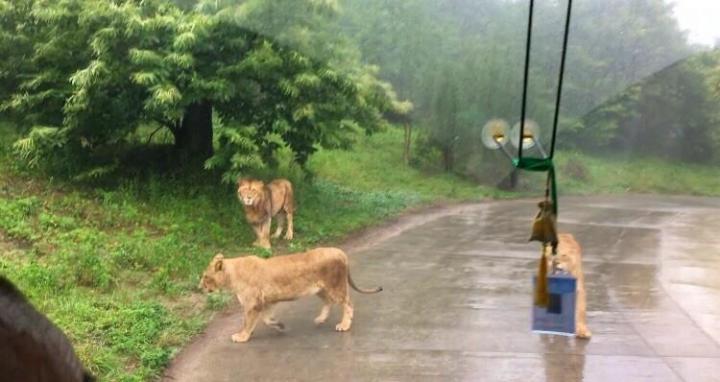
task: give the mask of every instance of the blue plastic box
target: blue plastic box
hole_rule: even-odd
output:
[[[532,318],[532,331],[536,333],[540,333],[571,336],[575,335],[576,325],[575,318],[576,296],[576,287],[577,283],[576,278],[569,274],[553,274],[548,276],[549,303],[547,307],[540,307],[533,305]],[[535,286],[536,276],[532,281]]]

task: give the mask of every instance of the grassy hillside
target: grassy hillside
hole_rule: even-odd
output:
[[[232,186],[220,185],[204,174],[187,177],[149,176],[142,179],[116,179],[101,187],[67,183],[18,171],[9,148],[11,137],[5,133],[0,155],[0,271],[19,285],[36,306],[68,333],[82,358],[92,370],[104,380],[146,380],[158,375],[171,357],[224,303],[222,296],[205,297],[195,290],[200,274],[214,253],[221,251],[231,256],[254,251],[247,247],[253,240],[251,230],[246,224]],[[402,165],[395,135],[389,134],[365,142],[351,152],[320,152],[310,164],[319,174],[313,183],[296,181],[298,211],[296,219],[296,239],[289,247],[283,242],[276,242],[276,254],[299,250],[317,243],[335,241],[354,230],[375,223],[408,207],[441,199],[470,199],[485,197],[490,191],[450,176],[427,179],[420,173]]]
[[[694,195],[703,196],[720,196],[720,167],[699,165],[668,161],[652,158],[638,158],[611,154],[603,156],[590,156],[575,152],[558,152],[556,160],[557,164],[559,188],[564,194],[599,194],[622,193],[652,193]]]
[[[489,195],[500,196],[505,194],[490,187],[480,186],[468,181],[461,180],[456,176],[442,173],[428,174],[407,166],[402,161],[402,151],[403,133],[396,128],[370,137],[358,143],[351,151],[320,151],[311,158],[310,167],[323,179],[362,191],[385,190],[404,194],[413,199],[425,201],[433,201],[438,199],[471,200],[481,195]]]

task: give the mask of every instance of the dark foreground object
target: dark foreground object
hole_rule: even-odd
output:
[[[25,298],[8,279],[0,275],[0,380],[18,382],[42,382],[46,381],[67,382],[94,381],[93,377],[85,371],[72,346],[66,336],[42,314],[33,308]]]

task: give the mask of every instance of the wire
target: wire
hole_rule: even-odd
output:
[[[559,116],[561,101],[562,90],[565,67],[567,49],[572,5],[572,0],[568,0],[568,4],[566,14],[566,19],[560,65],[559,74],[558,86],[557,90],[555,110],[552,130],[552,134],[550,154],[550,158],[553,158],[554,153]]]
[[[521,111],[520,132],[520,139],[518,147],[518,158],[522,160],[523,142],[526,112],[527,94],[530,57],[531,47],[534,6],[534,0],[529,0],[529,8],[528,23],[526,43],[526,51],[524,72],[523,87]]]

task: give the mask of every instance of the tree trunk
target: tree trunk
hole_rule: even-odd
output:
[[[186,107],[182,121],[179,128],[173,132],[175,140],[175,147],[185,159],[195,161],[203,161],[208,158],[213,154],[212,110],[212,104],[208,101],[199,101],[191,104]]]
[[[448,172],[452,171],[453,167],[453,155],[452,148],[451,146],[447,146],[443,148],[442,153],[444,169],[447,173]]]
[[[410,123],[405,123],[404,128],[405,135],[404,136],[404,153],[403,158],[406,165],[410,164],[410,156],[411,146],[412,136],[411,138],[412,131],[412,127]]]
[[[518,169],[513,167],[510,173],[497,184],[498,188],[502,190],[515,190],[518,182],[519,173]]]

